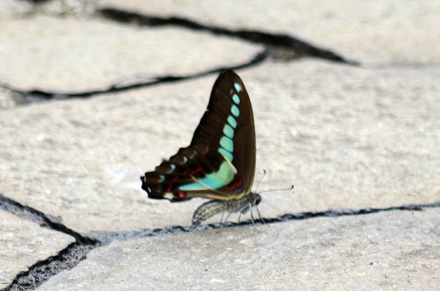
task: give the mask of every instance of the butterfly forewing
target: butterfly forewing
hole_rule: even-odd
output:
[[[180,149],[177,154],[173,156],[167,161],[158,166],[155,171],[146,173],[142,178],[142,187],[148,194],[150,198],[163,199],[169,199],[173,201],[180,201],[189,199],[193,197],[202,197],[223,200],[237,199],[242,196],[249,194],[253,181],[255,169],[255,155],[256,151],[253,115],[250,100],[243,83],[239,77],[233,71],[228,71],[221,73],[214,85],[207,109],[195,131],[193,138],[189,147]]]

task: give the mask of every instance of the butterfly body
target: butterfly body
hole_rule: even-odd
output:
[[[239,199],[226,201],[216,200],[209,201],[203,204],[197,208],[193,215],[192,222],[193,225],[199,225],[202,221],[206,220],[215,215],[219,213],[228,213],[228,218],[231,213],[237,213],[244,214],[250,210],[254,206],[258,205],[261,201],[261,197],[259,194],[251,192],[249,195],[244,196]]]
[[[178,152],[168,160],[159,165],[154,171],[145,173],[141,178],[142,182],[142,187],[148,194],[149,198],[156,199],[167,199],[173,202],[185,201],[195,197],[201,197],[226,202],[226,211],[235,210],[228,206],[229,201],[246,201],[245,197],[250,195],[255,171],[256,156],[255,133],[252,109],[249,97],[242,81],[233,71],[224,71],[218,78],[213,87],[207,109],[194,133],[193,138],[189,146],[185,148],[180,148]]]

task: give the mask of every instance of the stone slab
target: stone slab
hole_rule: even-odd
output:
[[[440,138],[439,104],[438,100],[440,68],[396,69],[371,70],[309,60],[286,64],[268,62],[255,68],[239,71],[250,94],[254,109],[257,139],[257,185],[265,168],[268,172],[257,191],[286,188],[294,183],[295,191],[263,193],[263,201],[259,207],[264,217],[268,217],[304,211],[319,211],[334,208],[352,208],[383,207],[435,202],[440,200],[440,190],[438,182],[440,158],[438,150]],[[98,235],[104,232],[138,230],[176,225],[190,225],[193,211],[205,200],[195,199],[184,203],[150,200],[140,188],[139,176],[154,169],[163,159],[175,154],[180,147],[187,146],[208,102],[210,92],[216,76],[212,75],[201,79],[117,93],[86,100],[76,100],[39,104],[3,111],[0,120],[0,160],[0,186],[9,197],[62,220],[68,227],[84,234],[91,233]]]
[[[141,289],[156,290],[318,290],[326,289],[333,290],[376,290],[380,289],[407,290],[436,290],[440,288],[440,279],[438,271],[440,267],[440,209],[431,209],[420,212],[392,212],[373,215],[332,218],[322,218],[252,227],[243,227],[206,231],[114,242],[107,246],[91,251],[86,260],[81,262],[75,269],[61,273],[41,286],[40,290],[137,290]]]
[[[0,269],[0,289],[7,287],[13,280],[18,273],[28,270],[27,268],[39,261],[55,255],[69,244],[75,240],[72,237],[40,227],[36,224],[19,218],[0,209],[0,260],[1,264]]]
[[[360,1],[343,0],[331,1],[310,1],[304,0],[300,1],[272,0],[252,2],[245,0],[224,1],[213,3],[194,0],[176,1],[168,0],[151,3],[140,0],[105,0],[100,3],[100,7],[108,7],[128,10],[153,16],[169,17],[173,16],[186,18],[208,25],[214,25],[234,29],[253,29],[275,33],[286,33],[311,43],[334,51],[349,59],[353,59],[365,64],[384,65],[426,65],[439,63],[440,39],[440,2],[435,0],[415,1],[388,0]]]
[[[295,185],[294,192],[276,192],[264,194],[260,209],[266,215],[296,211],[325,210],[329,208],[349,208],[384,207],[416,203],[432,203],[440,200],[440,189],[437,178],[439,174],[440,155],[437,154],[440,140],[440,123],[437,115],[440,110],[438,99],[439,83],[435,80],[440,73],[440,67],[411,69],[396,68],[373,70],[305,61],[293,65],[271,64],[241,73],[252,95],[257,135],[257,173],[267,169],[268,174],[259,187],[260,191],[285,188],[291,184]],[[272,76],[281,76],[274,82]]]
[[[119,25],[108,21],[92,19],[59,18],[44,16],[35,16],[24,19],[14,19],[0,22],[0,83],[5,84],[17,90],[41,90],[56,93],[79,93],[98,90],[104,90],[114,85],[120,85],[135,81],[146,81],[165,76],[185,76],[207,71],[219,67],[240,65],[251,61],[262,47],[226,37],[218,37],[202,32],[195,33],[188,30],[177,28],[145,28]]]

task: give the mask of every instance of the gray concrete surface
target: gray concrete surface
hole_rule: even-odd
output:
[[[88,258],[71,271],[65,272],[50,280],[42,286],[41,290],[82,290],[95,289],[98,285],[101,290],[161,290],[297,290],[384,289],[407,290],[435,290],[439,285],[440,249],[440,209],[434,209],[421,212],[391,213],[365,216],[336,218],[322,218],[297,222],[289,222],[262,226],[257,229],[251,226],[189,233],[178,235],[116,242],[88,253]]]
[[[141,1],[96,1],[96,9],[115,7],[159,17],[175,15],[207,24],[235,29],[244,28],[291,34],[361,62],[361,67],[304,57],[287,62],[269,60],[237,71],[245,83],[253,104],[257,139],[257,182],[267,170],[258,192],[295,186],[295,191],[263,193],[259,208],[264,218],[269,219],[285,214],[343,209],[385,208],[410,204],[431,204],[431,208],[420,211],[384,211],[362,216],[327,217],[209,230],[164,231],[153,237],[146,235],[150,229],[190,225],[193,211],[205,200],[195,199],[184,203],[150,200],[140,188],[139,177],[188,144],[207,104],[217,73],[174,83],[167,83],[81,98],[26,104],[19,103],[22,91],[35,89],[64,94],[101,90],[124,83],[170,75],[191,76],[217,68],[244,64],[264,49],[263,45],[176,26],[157,27],[118,23],[93,13],[93,7],[80,1],[66,1],[64,6],[48,2],[35,7],[23,1],[5,1],[0,8],[0,194],[0,241],[4,247],[0,252],[0,261],[8,262],[0,270],[0,287],[8,287],[17,275],[23,282],[39,275],[19,276],[29,267],[63,251],[76,237],[78,245],[85,244],[81,236],[100,241],[86,257],[73,256],[59,262],[66,265],[60,273],[47,270],[48,281],[28,285],[27,289],[64,290],[235,289],[239,290],[308,289],[407,289],[430,290],[440,288],[439,261],[440,144],[438,39],[432,37],[439,28],[434,25],[440,10],[433,1],[409,2],[373,1],[369,10],[362,3],[353,3],[345,11],[346,1],[335,1],[332,5],[302,1],[293,4],[279,1],[249,5],[244,1],[209,5],[186,1],[178,4],[165,1],[147,6]],[[58,225],[50,230],[28,221],[40,213]],[[30,218],[10,209],[29,206]],[[207,222],[218,222],[219,216]]]

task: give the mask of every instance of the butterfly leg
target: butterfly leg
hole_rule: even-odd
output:
[[[242,214],[246,214],[250,209],[250,207],[246,207],[248,206],[244,207],[240,212]]]
[[[222,211],[222,215],[220,220],[220,224],[224,223],[223,222],[224,215],[226,210],[225,209]]]
[[[265,223],[265,221],[263,217],[261,216],[261,212],[259,210],[257,205],[255,205],[255,209],[256,208],[259,219],[264,223]]]
[[[223,221],[226,222],[232,213],[233,212],[229,212],[225,220]]]
[[[251,219],[253,225],[255,226],[254,220],[255,221],[253,214],[252,207],[251,203],[249,203],[249,208],[247,209],[250,209]]]

